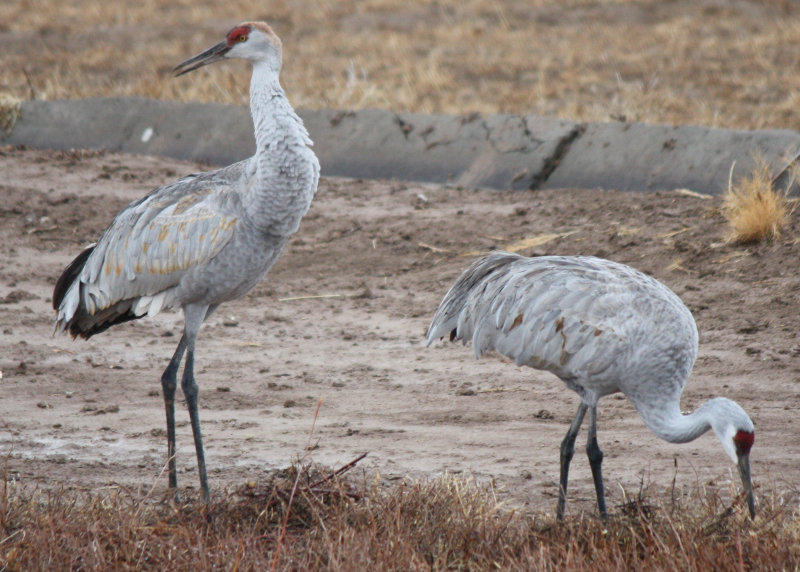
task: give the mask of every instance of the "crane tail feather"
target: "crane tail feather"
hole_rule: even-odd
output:
[[[54,288],[53,297],[53,308],[58,312],[53,334],[68,331],[73,338],[80,337],[87,339],[94,335],[104,331],[114,325],[142,317],[133,311],[134,299],[122,300],[97,312],[95,307],[88,309],[81,299],[81,289],[80,276],[84,269],[89,258],[97,245],[93,244],[82,251],[64,270],[58,279]]]
[[[450,341],[462,340],[466,341],[472,337],[475,327],[472,313],[469,307],[470,301],[478,284],[500,269],[520,258],[519,255],[498,251],[481,257],[474,261],[468,269],[464,271],[445,295],[435,313],[428,330],[428,345],[440,337],[449,336]]]
[[[69,290],[82,271],[89,257],[94,250],[96,244],[93,244],[86,248],[66,267],[58,279],[54,288],[52,302],[54,310],[59,310],[66,295]]]

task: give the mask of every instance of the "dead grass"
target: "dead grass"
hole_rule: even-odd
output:
[[[248,79],[240,64],[221,65],[186,78],[172,79],[170,71],[173,65],[214,43],[227,28],[241,19],[269,19],[285,42],[284,84],[295,106],[310,108],[378,108],[443,113],[531,113],[591,121],[617,119],[655,123],[700,124],[738,128],[799,128],[800,75],[792,73],[800,60],[800,17],[789,0],[736,1],[572,0],[557,3],[544,0],[366,0],[359,2],[240,0],[222,3],[203,0],[86,3],[75,0],[7,0],[0,5],[0,90],[18,97],[46,99],[122,95],[246,104]]]
[[[120,487],[108,487],[91,492],[26,490],[4,480],[0,496],[0,570],[269,570],[285,518],[288,523],[286,537],[274,567],[278,570],[585,570],[589,569],[706,570],[796,569],[800,564],[800,530],[796,491],[784,496],[760,494],[758,519],[751,522],[738,503],[730,507],[711,491],[700,491],[684,497],[660,497],[647,490],[614,511],[606,524],[589,515],[578,515],[558,523],[549,515],[528,515],[501,504],[493,487],[446,475],[430,481],[386,486],[378,478],[355,480],[331,479],[317,486],[321,472],[305,466],[301,469],[297,496],[289,503],[290,491],[298,474],[295,468],[275,473],[269,482],[248,485],[214,499],[208,507],[191,501],[181,505],[158,501]]]
[[[787,195],[787,191],[774,188],[771,167],[763,160],[758,160],[754,169],[750,174],[739,179],[736,184],[730,183],[726,192],[723,196],[723,211],[729,227],[727,239],[732,242],[744,244],[778,239],[789,221],[789,216],[793,209],[792,202]]]
[[[0,135],[9,133],[12,131],[20,113],[22,100],[20,98],[14,97],[8,94],[4,94],[0,93]]]

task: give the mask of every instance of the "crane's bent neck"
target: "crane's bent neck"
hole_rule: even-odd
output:
[[[684,443],[692,441],[711,429],[711,417],[709,409],[710,402],[706,402],[693,412],[686,415],[682,414],[677,404],[647,411],[639,409],[640,415],[646,424],[658,437],[672,443]]]
[[[712,428],[721,440],[726,428],[730,429],[732,420],[738,420],[738,427],[752,432],[752,423],[738,404],[726,398],[716,397],[703,403],[691,414],[683,415],[680,411],[678,403],[666,405],[662,407],[641,408],[637,406],[640,415],[650,429],[664,440],[675,443],[685,443],[693,440]]]

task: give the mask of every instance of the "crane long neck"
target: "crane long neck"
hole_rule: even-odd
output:
[[[269,63],[254,63],[250,87],[250,104],[256,142],[256,156],[258,157],[275,150],[276,145],[289,146],[296,144],[306,146],[311,143],[302,121],[290,104],[279,81],[279,73]]]
[[[250,89],[251,110],[256,144],[256,153],[250,160],[248,192],[244,202],[251,222],[257,227],[270,234],[286,237],[297,230],[302,217],[307,211],[316,190],[319,164],[311,148],[312,143],[300,117],[296,113],[289,102],[279,82],[279,70],[266,62],[254,63]]]
[[[692,441],[711,429],[714,416],[714,400],[706,402],[693,412],[687,415],[682,414],[677,403],[660,407],[653,407],[645,409],[637,407],[640,415],[648,427],[659,437],[671,443],[684,443]]]

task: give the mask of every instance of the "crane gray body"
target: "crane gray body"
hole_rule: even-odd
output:
[[[658,281],[630,267],[604,259],[582,256],[571,257],[549,256],[530,258],[496,253],[471,266],[448,293],[434,316],[428,335],[429,341],[456,332],[453,337],[465,344],[470,340],[477,359],[490,349],[513,358],[517,365],[551,371],[591,407],[602,397],[620,391],[626,394],[634,404],[664,406],[680,395],[697,356],[698,332],[691,313],[674,293]],[[628,379],[631,369],[641,374],[640,379]]]
[[[309,147],[304,181],[294,178],[295,190],[289,190],[290,182],[279,188],[275,176],[266,177],[272,194],[297,194],[293,201],[263,201],[263,176],[257,177],[252,158],[215,171],[191,175],[155,191],[130,205],[117,216],[72,275],[66,274],[55,296],[60,299],[57,327],[87,338],[120,321],[156,314],[163,309],[194,304],[214,307],[242,296],[260,281],[272,265],[307,211],[316,188],[319,168]],[[282,151],[284,161],[301,159],[303,155]]]

